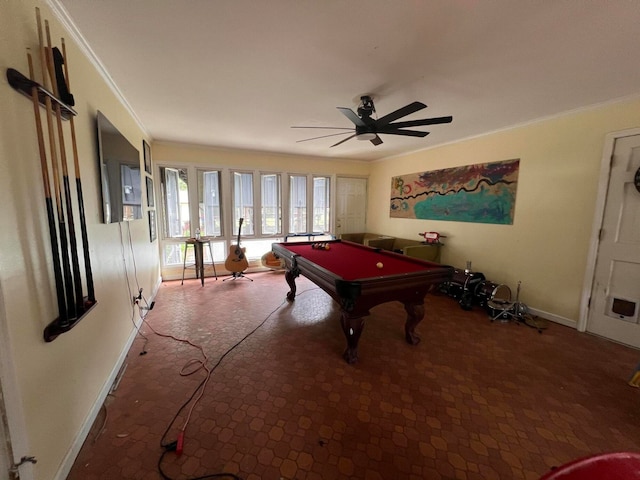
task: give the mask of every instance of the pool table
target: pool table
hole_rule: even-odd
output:
[[[341,324],[348,344],[343,356],[348,363],[353,364],[358,360],[358,342],[364,326],[364,318],[374,306],[391,301],[399,301],[403,303],[407,316],[405,327],[405,338],[408,343],[414,345],[420,341],[414,330],[424,316],[424,298],[432,287],[451,278],[454,268],[346,241],[335,240],[324,243],[328,249],[316,248],[317,244],[313,242],[272,243],[272,252],[285,263],[285,278],[291,290],[287,295],[287,301],[294,301],[296,292],[295,279],[302,274],[330,295],[341,307]]]

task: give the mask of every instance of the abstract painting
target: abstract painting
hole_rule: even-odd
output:
[[[519,159],[471,165],[392,177],[390,211],[390,217],[424,219],[496,224],[513,224],[519,167]]]

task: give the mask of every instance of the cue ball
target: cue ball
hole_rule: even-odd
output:
[[[380,269],[383,268],[383,264],[382,262],[378,262],[376,265],[376,267]]]

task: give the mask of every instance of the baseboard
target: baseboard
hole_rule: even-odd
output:
[[[70,448],[62,462],[60,467],[53,480],[65,480],[69,474],[78,455],[107,397],[111,390],[126,359],[132,344],[135,339],[142,320],[140,317],[135,323],[135,328],[132,328],[131,332],[118,358],[104,384],[93,406],[89,412]],[[152,294],[149,300],[149,305],[153,302],[162,281],[160,277],[155,286]]]
[[[529,312],[534,315],[565,326],[572,328],[577,329],[577,321],[573,320],[534,308],[528,307]]]

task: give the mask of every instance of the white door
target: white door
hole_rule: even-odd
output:
[[[611,162],[610,175],[603,218],[588,315],[587,331],[591,332],[634,347],[640,347],[640,193],[640,186],[633,184],[640,181],[640,134],[616,139]]]
[[[336,181],[336,237],[343,233],[358,233],[366,231],[367,178],[338,177]]]

